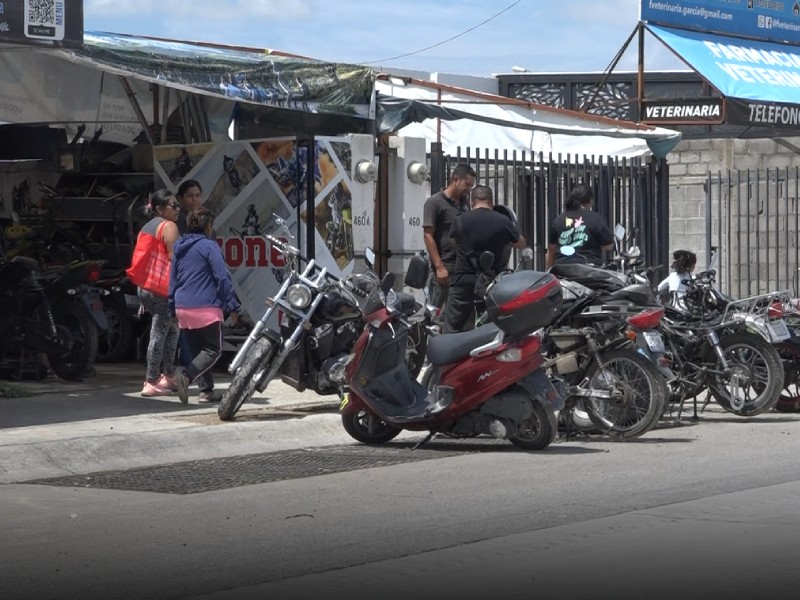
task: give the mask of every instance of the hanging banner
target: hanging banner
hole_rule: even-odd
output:
[[[306,200],[307,177],[314,177],[314,213],[316,261],[338,277],[352,272],[354,264],[352,186],[351,176],[353,160],[349,137],[316,138],[314,145],[314,173],[307,173],[307,147],[290,138],[242,141],[228,143],[158,146],[153,149],[156,187],[176,191],[183,180],[192,179],[199,182],[203,190],[204,205],[215,215],[214,228],[242,306],[252,318],[259,318],[263,312],[265,299],[275,294],[284,278],[287,266],[282,255],[272,248],[267,235],[289,240],[305,252],[308,214]],[[287,223],[288,229],[282,227],[275,215]],[[367,149],[371,160],[372,147]]]
[[[704,33],[689,32],[649,25],[647,29],[670,48],[722,94],[727,97],[745,98],[769,102],[800,103],[800,47],[764,42],[750,41]]]
[[[800,105],[763,102],[730,98],[726,100],[727,123],[739,125],[748,125],[762,127],[769,127],[782,130],[794,128],[800,130]]]
[[[685,29],[731,35],[776,42],[800,44],[800,2],[796,0],[641,0],[640,19],[650,24],[656,24]]]
[[[0,0],[0,43],[7,43],[19,45],[48,46],[78,48],[82,47],[84,33],[83,10],[83,0]]]

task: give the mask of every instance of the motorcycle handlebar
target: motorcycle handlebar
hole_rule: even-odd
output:
[[[267,239],[274,245],[280,249],[282,253],[290,255],[297,257],[300,257],[300,250],[288,243],[283,241],[276,238],[271,235],[266,235]]]
[[[354,288],[350,288],[350,290],[353,294],[362,298],[367,298],[369,297],[369,293],[358,288],[352,287]]]

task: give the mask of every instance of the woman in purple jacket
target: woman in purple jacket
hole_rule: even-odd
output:
[[[175,242],[169,290],[169,307],[176,315],[182,333],[185,337],[193,358],[185,370],[176,372],[175,381],[181,402],[188,403],[188,386],[196,380],[199,390],[198,403],[218,402],[221,398],[213,393],[212,368],[221,356],[223,339],[222,326],[226,312],[234,322],[238,319],[239,303],[235,295],[231,278],[220,247],[211,237],[213,226],[213,216],[205,207],[189,212],[186,233]]]

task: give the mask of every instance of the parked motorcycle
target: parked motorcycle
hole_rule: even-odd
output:
[[[662,361],[665,349],[658,327],[665,310],[651,302],[652,292],[647,286],[626,286],[614,291],[594,290],[571,278],[560,280],[564,291],[564,310],[549,328],[545,330],[544,349],[554,372],[574,389],[563,415],[567,437],[574,430],[588,432],[596,430],[614,439],[623,440],[638,437],[652,429],[666,410],[668,393],[666,381],[674,376]],[[576,277],[576,269],[569,270],[572,276],[588,283],[596,283],[602,276],[603,270],[583,265],[569,265],[581,268],[586,279]],[[555,268],[550,271],[557,276],[561,271]],[[666,375],[658,370],[666,370]]]
[[[341,279],[334,276],[314,261],[303,258],[298,249],[287,242],[267,236],[272,245],[281,253],[288,264],[287,274],[277,294],[267,301],[268,309],[256,323],[229,366],[233,379],[218,408],[220,420],[231,420],[245,402],[257,391],[263,391],[274,377],[279,375],[283,381],[301,392],[309,388],[321,395],[337,394],[345,381],[344,368],[352,349],[364,326],[358,298],[365,298],[379,281],[372,269],[374,257],[368,263],[370,270]],[[419,367],[406,346],[403,363],[417,375]],[[277,327],[270,322],[274,314],[278,317]],[[413,341],[414,348],[424,343],[418,339]],[[425,328],[416,328],[419,334],[424,336]],[[298,266],[301,262],[307,264],[301,272]]]
[[[752,416],[771,410],[779,400],[784,384],[784,370],[780,355],[773,343],[785,338],[786,328],[778,299],[781,294],[765,294],[742,300],[732,300],[715,288],[715,271],[711,269],[697,274],[687,282],[687,292],[681,297],[673,296],[667,306],[667,312],[662,327],[676,379],[671,383],[671,402],[679,404],[678,413],[679,417],[686,399],[694,399],[694,416],[697,417],[697,398],[706,388],[709,392],[704,407],[713,397],[725,411],[742,416]]]
[[[97,322],[105,323],[100,316],[92,316],[101,309],[99,297],[94,296],[87,284],[99,278],[99,263],[85,262],[62,269],[54,269],[46,273],[42,271],[37,261],[28,257],[18,256],[10,260],[2,259],[0,266],[0,344],[3,354],[18,353],[21,369],[28,353],[45,353],[50,369],[59,377],[69,380],[79,380],[89,374],[97,353]]]
[[[455,437],[472,437],[485,434],[504,439],[525,450],[542,450],[552,442],[556,433],[556,412],[564,407],[564,400],[544,372],[540,337],[533,332],[549,323],[561,308],[561,291],[557,280],[545,273],[526,271],[505,276],[493,285],[486,298],[491,323],[468,332],[438,335],[428,341],[427,355],[435,372],[430,388],[417,383],[407,370],[404,359],[410,325],[407,308],[414,301],[392,292],[393,277],[387,276],[372,292],[363,309],[366,324],[346,364],[345,371],[349,392],[340,405],[343,426],[351,437],[365,444],[381,444],[390,441],[404,429],[429,432],[428,439],[437,434]],[[489,259],[481,261],[490,264],[495,259],[490,252]]]

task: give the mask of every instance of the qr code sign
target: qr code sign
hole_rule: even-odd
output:
[[[62,40],[64,36],[64,0],[24,0],[25,34],[27,38],[54,40]]]
[[[55,24],[55,0],[28,0],[29,7],[26,21],[30,24]]]

